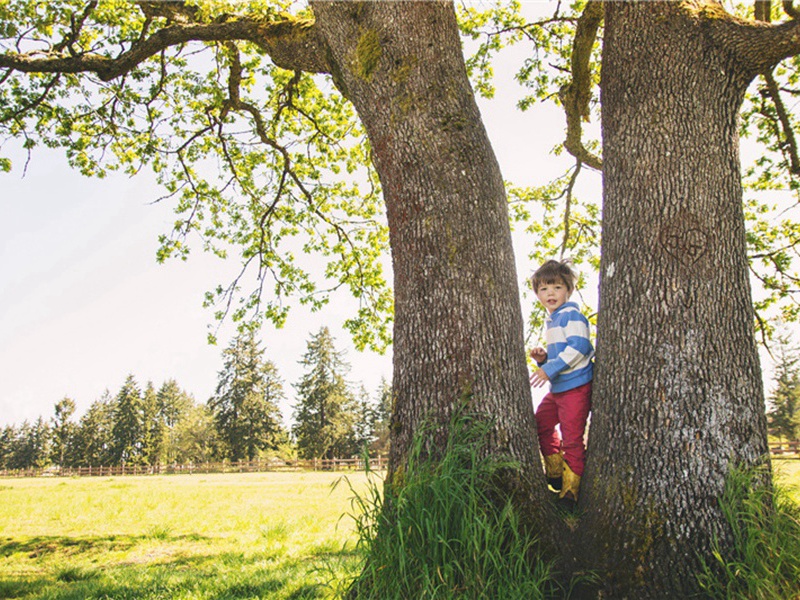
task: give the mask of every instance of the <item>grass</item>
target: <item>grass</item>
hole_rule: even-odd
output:
[[[335,597],[339,582],[349,578],[357,564],[352,520],[340,517],[349,510],[350,490],[332,485],[342,476],[338,473],[264,473],[111,478],[51,479],[5,479],[0,489],[0,598],[55,599],[242,599],[246,598],[303,599]],[[363,472],[347,476],[357,490],[366,482]]]
[[[359,600],[456,599],[486,600],[539,599],[552,596],[557,587],[551,563],[541,560],[537,540],[522,524],[515,506],[503,489],[491,484],[502,479],[502,474],[517,468],[514,464],[485,457],[491,423],[458,413],[451,422],[446,446],[440,454],[425,446],[424,440],[433,440],[435,427],[422,427],[415,437],[408,466],[402,475],[403,485],[397,489],[387,488],[385,502],[377,485],[370,486],[368,493],[356,496],[361,516],[357,521],[361,545],[365,550],[365,567],[354,581],[352,590]]]
[[[380,490],[368,485],[365,473],[349,473],[346,485],[332,486],[341,476],[336,473],[269,473],[64,479],[52,478],[0,480],[0,597],[33,600],[135,599],[139,600],[242,599],[261,598],[293,600],[337,597],[340,585],[359,573],[361,555],[354,551],[357,536],[355,520],[340,516],[352,512],[353,490],[367,498],[374,492],[380,501]],[[791,493],[795,502],[800,504],[800,460],[774,460],[781,484],[797,486]]]
[[[758,469],[750,470],[734,470],[729,474],[720,504],[732,531],[732,549],[723,551],[718,543],[712,549],[713,560],[705,562],[697,578],[708,597],[723,600],[771,600],[800,599],[800,504],[797,485],[800,474],[800,463],[786,461],[774,461],[777,484],[774,489],[767,489],[753,483],[761,479]]]

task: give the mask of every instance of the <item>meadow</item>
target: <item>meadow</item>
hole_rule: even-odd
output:
[[[293,600],[336,597],[359,566],[351,502],[354,490],[363,491],[368,483],[363,472],[348,473],[344,482],[341,473],[320,472],[150,476],[103,478],[52,478],[0,479],[0,597],[49,600],[120,599],[154,600],[209,599],[218,600],[260,598]],[[791,495],[800,503],[800,460],[775,461],[781,484],[795,487]]]
[[[353,520],[347,516],[353,491],[367,484],[364,472],[349,473],[348,482],[340,481],[342,473],[320,472],[300,472],[89,478],[0,479],[0,598],[77,600],[89,598],[128,599],[240,599],[253,598],[296,599],[336,597],[338,587],[357,566]]]

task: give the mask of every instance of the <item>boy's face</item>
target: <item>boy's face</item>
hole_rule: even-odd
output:
[[[550,283],[542,283],[537,289],[536,294],[539,300],[549,313],[552,313],[560,307],[569,299],[570,291],[563,281],[558,281]]]

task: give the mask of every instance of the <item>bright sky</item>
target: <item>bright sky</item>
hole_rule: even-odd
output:
[[[162,194],[147,173],[134,178],[111,176],[104,180],[89,179],[69,170],[62,153],[37,148],[24,174],[25,154],[14,152],[14,170],[0,178],[0,426],[53,415],[54,404],[67,395],[76,402],[78,417],[107,389],[115,395],[129,373],[143,386],[151,380],[157,388],[170,377],[202,403],[213,393],[222,364],[221,353],[231,339],[232,327],[222,328],[217,347],[206,344],[207,326],[215,326],[211,311],[202,307],[203,294],[219,283],[227,283],[238,264],[227,264],[195,248],[188,262],[173,260],[160,266],[155,259],[158,234],[169,232],[174,218],[171,205],[151,203]],[[505,178],[519,184],[544,183],[570,165],[570,158],[550,156],[550,149],[563,137],[564,117],[557,108],[542,106],[523,114],[514,108],[520,90],[512,80],[514,68],[510,63],[496,66],[499,91],[496,100],[481,103],[481,110]],[[291,416],[294,384],[302,376],[301,359],[310,335],[327,324],[352,365],[350,380],[363,383],[371,394],[376,390],[382,376],[391,381],[391,350],[385,355],[356,352],[341,324],[350,314],[351,301],[344,295],[321,313],[313,314],[300,307],[293,310],[284,330],[265,327],[262,335],[268,358],[276,364],[290,399],[281,407],[285,420]],[[527,249],[518,247],[517,262],[521,281],[530,270],[524,258]],[[599,175],[590,176],[599,191]]]

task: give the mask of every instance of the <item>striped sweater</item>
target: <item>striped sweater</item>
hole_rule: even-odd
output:
[[[593,376],[593,361],[594,351],[590,338],[589,320],[580,312],[578,305],[573,302],[566,302],[548,316],[545,322],[546,328],[545,336],[547,355],[547,361],[540,365],[551,381],[551,392],[564,392],[590,382]]]

